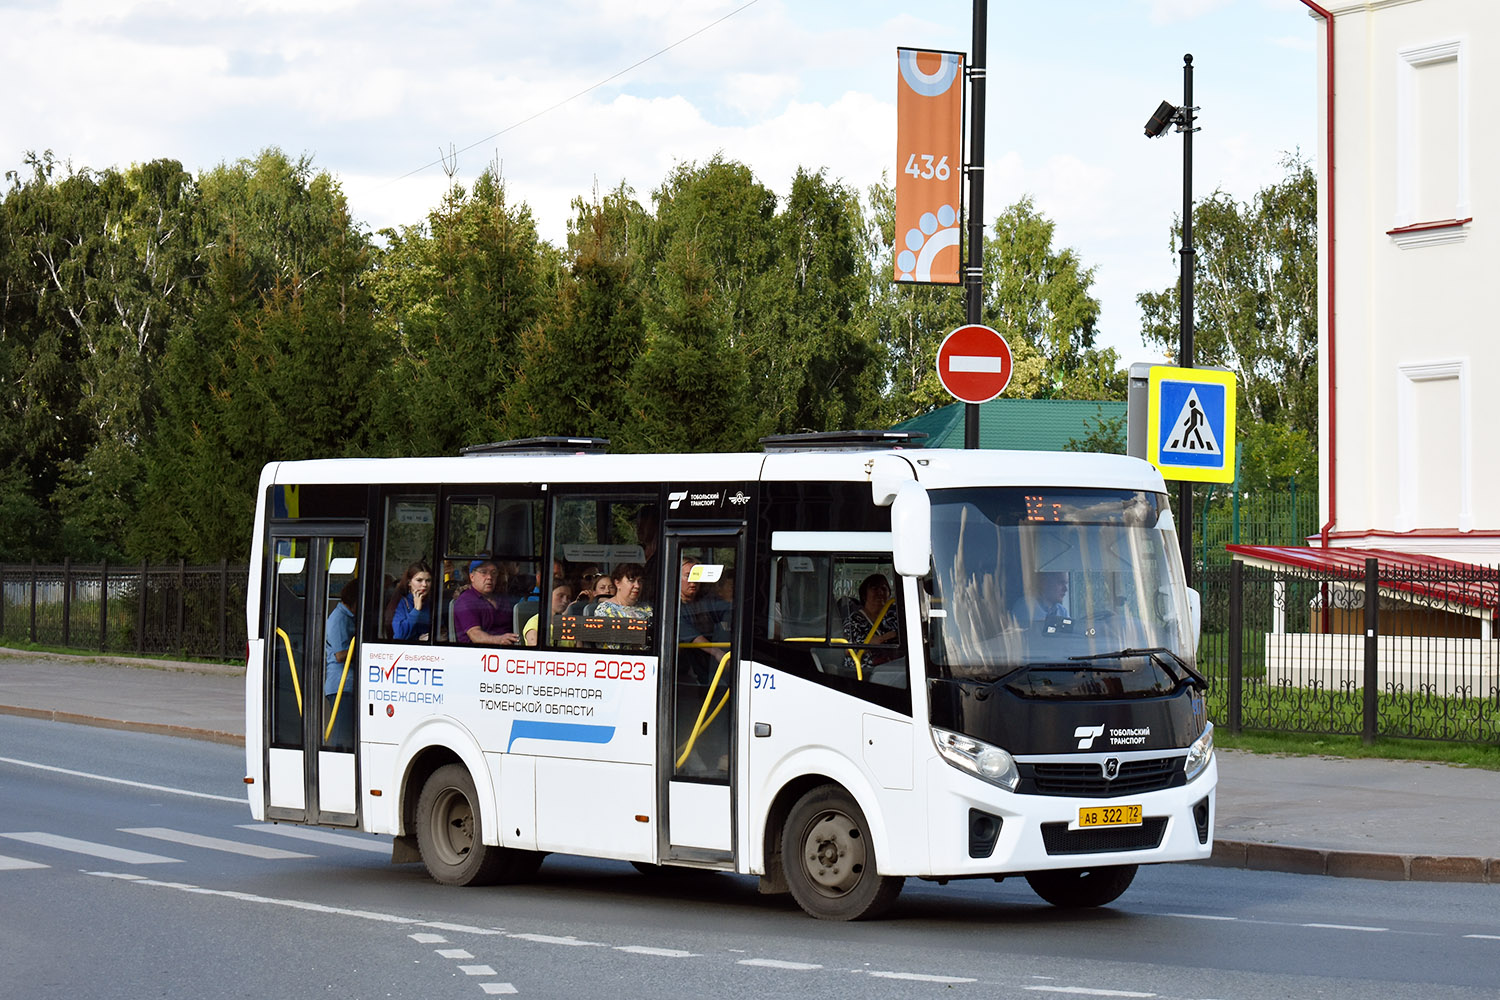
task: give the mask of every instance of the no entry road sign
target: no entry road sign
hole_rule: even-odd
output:
[[[937,372],[943,386],[958,400],[972,404],[983,403],[1000,395],[1007,386],[1012,374],[1013,362],[1009,346],[1003,336],[991,328],[980,325],[966,325],[953,330],[941,344],[936,359]]]

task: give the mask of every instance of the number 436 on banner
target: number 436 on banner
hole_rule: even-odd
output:
[[[960,272],[963,58],[961,53],[898,48],[897,138],[894,281],[902,283],[960,284]]]

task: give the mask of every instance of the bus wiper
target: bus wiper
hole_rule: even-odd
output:
[[[1205,676],[1169,648],[1159,647],[1128,648],[1112,652],[1073,656],[1068,659],[1075,661],[1092,661],[1144,656],[1176,673],[1179,681],[1188,679],[1201,690],[1209,690],[1209,681]]]
[[[1072,662],[1042,662],[1028,665],[1026,669],[1039,672],[1052,672],[1075,671],[1084,669]],[[1108,672],[1128,672],[1131,668],[1119,666],[1117,667],[1096,667],[1090,668],[1097,671]],[[1079,660],[1090,660],[1108,658],[1119,654],[1102,654],[1097,656],[1087,656],[1069,657],[1070,661]]]

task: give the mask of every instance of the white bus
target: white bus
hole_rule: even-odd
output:
[[[1186,587],[1162,477],[1147,463],[1121,456],[915,449],[902,435],[853,432],[768,439],[762,454],[607,455],[597,439],[534,439],[469,449],[461,457],[283,462],[266,467],[260,481],[248,605],[246,782],[255,819],[353,828],[394,837],[393,862],[421,861],[438,882],[464,885],[524,879],[552,852],[631,861],[646,872],[674,866],[758,875],[763,892],[789,892],[812,917],[843,920],[874,916],[892,904],[905,880],[1022,877],[1058,906],[1097,906],[1117,899],[1141,865],[1210,856],[1217,770],[1196,655],[1198,596]]]

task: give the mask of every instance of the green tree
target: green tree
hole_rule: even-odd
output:
[[[626,400],[629,373],[643,346],[645,321],[645,269],[641,257],[650,218],[623,185],[599,202],[574,201],[575,217],[569,228],[568,265],[546,318],[521,334],[521,360],[512,389],[505,395],[507,423],[512,433],[522,436],[572,434],[617,438],[630,416]]]
[[[985,249],[985,323],[1002,333],[1010,344],[1027,344],[1041,360],[1036,385],[1022,388],[1030,398],[1119,399],[1124,397],[1126,378],[1114,349],[1095,348],[1096,327],[1101,305],[1091,293],[1095,268],[1083,266],[1072,248],[1053,249],[1055,223],[1037,211],[1028,195],[1007,208],[996,220]],[[1012,397],[1022,393],[1007,390]]]
[[[798,170],[784,209],[776,216],[775,263],[762,298],[759,323],[752,327],[746,344],[753,396],[761,406],[761,433],[861,427],[878,423],[882,394],[881,351],[875,337],[875,324],[867,306],[872,275],[865,225],[857,193],[816,173]]]
[[[1085,418],[1085,425],[1087,432],[1082,438],[1069,440],[1063,450],[1072,452],[1086,452],[1120,454],[1125,454],[1127,449],[1127,415],[1111,418],[1103,417],[1102,409],[1094,418]]]
[[[86,245],[91,259],[88,298],[98,305],[82,335],[78,367],[79,409],[92,435],[79,456],[60,463],[61,482],[53,497],[62,521],[64,549],[76,558],[118,553],[136,508],[145,470],[139,444],[151,437],[156,405],[156,374],[171,326],[188,313],[191,282],[200,276],[198,252],[191,239],[199,213],[195,180],[176,161],[160,160],[119,173],[108,171],[100,176],[96,194],[100,201],[102,229],[90,236]]]
[[[193,179],[174,161],[157,161],[121,171],[69,170],[60,177],[50,153],[27,156],[28,177],[12,172],[0,218],[0,271],[6,292],[0,311],[0,363],[6,371],[8,434],[0,434],[2,461],[26,472],[32,501],[45,511],[46,529],[30,533],[38,546],[82,558],[115,555],[143,473],[138,444],[150,435],[155,367],[170,324],[187,303],[186,280],[195,267],[189,232],[195,203]]]
[[[754,430],[745,421],[725,419],[725,415],[750,413],[744,354],[733,349],[729,316],[716,296],[715,273],[696,241],[685,235],[673,241],[656,271],[656,288],[648,307],[645,347],[632,366],[625,397],[631,414],[616,437],[623,450],[673,452],[735,450],[751,447]]]
[[[1241,467],[1242,483],[1253,487],[1296,477],[1300,483],[1315,483],[1318,409],[1316,201],[1317,179],[1306,161],[1293,156],[1284,162],[1285,176],[1242,203],[1219,191],[1196,204],[1193,214],[1196,253],[1194,354],[1197,365],[1220,365],[1234,372],[1238,383],[1238,421],[1244,455]],[[1144,314],[1143,333],[1147,341],[1174,348],[1179,342],[1180,289],[1175,286],[1137,296]]]
[[[387,404],[378,389],[391,350],[375,328],[373,304],[363,282],[371,261],[367,237],[352,224],[342,192],[330,176],[271,151],[258,159],[216,169],[204,178],[208,268],[194,313],[174,325],[162,366],[162,418],[150,452],[142,509],[131,537],[133,552],[146,558],[243,559],[247,553],[260,467],[273,460],[371,454],[378,415]]]
[[[371,282],[383,328],[399,347],[389,386],[391,414],[387,450],[398,454],[453,454],[462,446],[510,437],[504,398],[514,383],[521,360],[521,335],[540,320],[556,287],[561,264],[555,252],[540,242],[528,207],[509,205],[498,172],[486,169],[469,190],[455,184],[425,224],[384,232],[388,247],[380,253]]]

